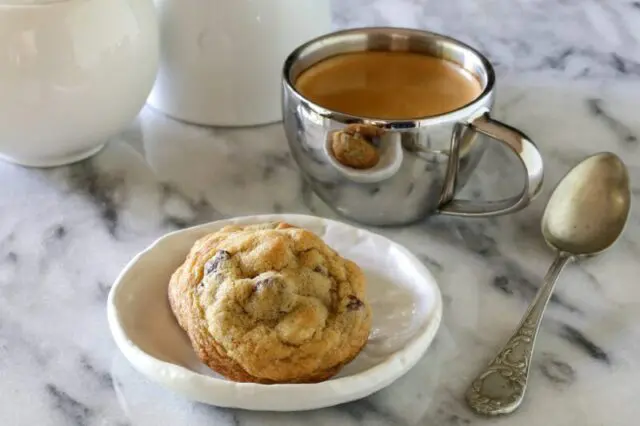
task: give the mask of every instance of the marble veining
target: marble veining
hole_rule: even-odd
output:
[[[442,288],[445,304],[443,324],[430,350],[411,372],[389,387],[361,401],[306,413],[272,413],[237,411],[192,403],[151,383],[138,374],[118,352],[107,329],[105,303],[112,281],[131,257],[165,232],[233,215],[278,212],[302,213],[336,217],[305,185],[289,155],[281,125],[229,130],[192,126],[174,121],[146,107],[135,122],[91,160],[55,169],[27,169],[0,162],[0,324],[0,424],[13,426],[174,425],[416,425],[627,426],[639,423],[640,345],[640,211],[633,210],[623,237],[613,249],[602,256],[570,265],[562,276],[539,335],[528,396],[515,417],[486,420],[475,416],[464,404],[463,391],[510,334],[537,289],[554,255],[540,236],[539,220],[550,191],[563,174],[584,156],[605,149],[621,155],[630,169],[635,206],[640,200],[640,124],[638,114],[640,59],[637,26],[640,10],[639,2],[565,1],[469,1],[351,0],[334,4],[336,27],[370,24],[392,24],[429,28],[459,37],[487,52],[496,62],[501,79],[495,116],[527,132],[540,146],[547,165],[545,191],[529,208],[515,215],[484,220],[433,217],[410,227],[375,229],[409,248],[430,268]],[[505,196],[519,186],[511,177],[518,170],[510,154],[496,146],[488,151],[463,195],[473,198]]]

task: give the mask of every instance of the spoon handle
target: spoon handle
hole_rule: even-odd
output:
[[[560,272],[574,256],[564,253],[559,253],[546,275],[543,283],[516,330],[505,346],[482,373],[473,381],[466,395],[467,402],[473,410],[480,414],[487,415],[494,415],[511,413],[519,406],[523,399],[527,384],[529,372],[535,341],[542,318]]]

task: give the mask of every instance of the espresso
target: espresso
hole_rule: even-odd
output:
[[[304,97],[321,106],[335,111],[362,117],[386,119],[407,119],[440,115],[457,109],[475,100],[482,92],[482,85],[472,74],[457,65],[445,60],[410,52],[379,52],[369,51],[339,55],[319,62],[303,72],[296,80],[295,87]]]

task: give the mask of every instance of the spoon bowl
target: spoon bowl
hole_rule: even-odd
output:
[[[554,249],[576,255],[593,255],[603,251],[612,245],[623,231],[630,209],[631,200],[629,178],[626,167],[615,154],[604,152],[587,158],[571,170],[555,189],[546,207],[542,221],[542,232],[546,242]]]
[[[479,414],[494,415],[511,413],[521,404],[526,390],[535,341],[544,313],[558,277],[565,266],[576,257],[595,255],[610,247],[622,233],[630,212],[631,196],[628,173],[624,164],[615,154],[604,152],[588,157],[570,171],[556,187],[545,209],[541,225],[544,238],[548,245],[557,251],[557,256],[546,275],[543,283],[516,330],[503,348],[484,371],[473,381],[466,395],[470,407]]]

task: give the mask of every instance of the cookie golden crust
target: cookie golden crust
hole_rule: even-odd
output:
[[[184,262],[172,276],[169,286],[170,305],[180,325],[187,333],[198,356],[213,370],[234,381],[266,383],[305,383],[323,381],[336,374],[361,351],[367,341],[371,325],[371,310],[365,299],[365,281],[363,273],[355,263],[341,257],[312,232],[283,223],[269,223],[249,226],[228,226],[197,241]]]

